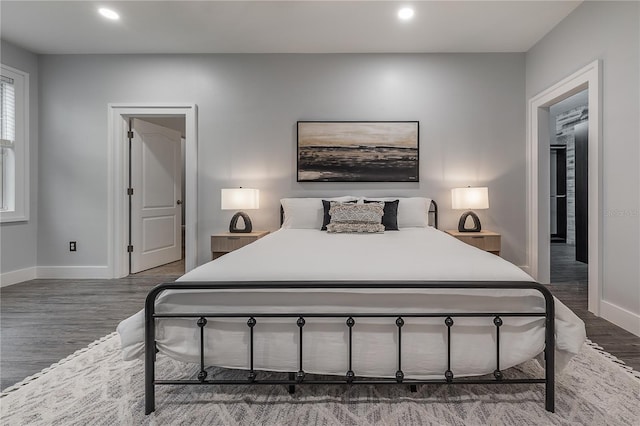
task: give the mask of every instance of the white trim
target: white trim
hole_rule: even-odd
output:
[[[128,207],[126,191],[127,171],[126,162],[129,155],[124,142],[127,129],[124,117],[133,116],[143,116],[184,115],[186,123],[185,134],[185,223],[186,227],[185,238],[185,272],[195,268],[197,260],[197,118],[197,106],[193,104],[126,104],[110,103],[108,107],[108,220],[107,228],[108,238],[108,266],[111,278],[120,278],[128,275],[128,254],[125,249],[128,238]]]
[[[608,301],[602,300],[600,305],[601,315],[602,317],[637,336],[640,336],[640,315],[620,307]]]
[[[527,260],[531,275],[540,283],[548,283],[550,275],[550,225],[549,210],[549,150],[544,141],[548,136],[548,127],[544,121],[550,106],[588,87],[589,118],[588,131],[589,142],[588,155],[589,179],[588,183],[589,273],[588,309],[596,315],[600,315],[602,272],[602,204],[601,200],[602,176],[602,129],[601,62],[597,60],[530,99],[528,103],[527,120],[527,233]]]
[[[13,222],[21,222],[29,220],[30,208],[30,152],[29,147],[30,133],[30,101],[30,77],[28,73],[0,63],[2,69],[15,74],[20,78],[14,78],[17,87],[20,82],[22,89],[22,96],[19,98],[16,92],[16,137],[14,153],[16,159],[16,163],[21,162],[21,168],[16,167],[15,179],[14,194],[14,205],[12,210],[4,211],[0,212],[0,223]]]
[[[12,271],[4,272],[0,275],[0,288],[6,287],[11,285],[20,283],[26,281],[36,279],[37,273],[36,267],[31,267]]]
[[[40,279],[110,279],[111,275],[108,266],[37,266],[37,278]]]

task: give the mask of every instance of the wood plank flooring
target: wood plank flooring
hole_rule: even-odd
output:
[[[0,295],[0,385],[3,389],[43,369],[103,336],[114,331],[118,322],[142,309],[147,292],[160,282],[173,281],[177,276],[139,276],[115,280],[36,280],[2,288]]]
[[[576,261],[575,259],[576,253],[575,246],[571,246],[564,243],[551,243],[551,273],[550,277],[552,283],[580,283],[588,286],[588,264]]]
[[[626,331],[601,318],[597,317],[588,311],[588,264],[575,261],[575,247],[564,244],[551,243],[551,277],[552,283],[549,287],[554,295],[581,318],[585,323],[588,338],[601,346],[607,351],[617,357],[636,370],[640,371],[640,337]]]
[[[0,289],[0,388],[5,388],[65,357],[106,334],[113,332],[120,321],[141,309],[147,292],[158,283],[173,281],[179,276],[180,265],[173,269],[165,267],[160,275],[153,271],[117,280],[36,280],[18,284]],[[640,371],[640,338],[629,333],[610,323],[587,312],[587,301],[586,284],[578,281],[552,283],[551,288],[555,295],[585,321],[589,338],[634,368]]]

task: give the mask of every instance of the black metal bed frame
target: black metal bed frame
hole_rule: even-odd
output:
[[[418,384],[526,384],[545,383],[545,407],[547,411],[554,412],[554,350],[555,346],[554,327],[554,299],[547,288],[536,282],[454,282],[380,281],[364,282],[342,281],[321,282],[317,281],[299,282],[271,282],[179,282],[160,284],[148,294],[145,306],[145,414],[155,411],[155,385],[288,385],[290,394],[294,392],[295,385],[324,384],[371,385],[408,384],[414,392]],[[545,312],[464,312],[426,313],[422,312],[395,314],[389,313],[316,313],[302,312],[280,313],[155,313],[155,304],[157,297],[166,290],[224,290],[228,289],[245,290],[274,289],[338,289],[532,289],[541,293],[545,301]],[[500,328],[503,324],[502,317],[545,317],[545,378],[504,379],[500,364]],[[209,322],[208,318],[246,318],[250,342],[250,362],[246,380],[207,380],[204,359],[204,329]],[[163,318],[194,318],[196,326],[200,328],[200,370],[196,380],[162,380],[156,378],[155,367],[157,348],[155,338],[156,320]],[[402,367],[402,328],[405,323],[405,318],[444,318],[443,324],[447,329],[447,370],[443,372],[443,379],[405,379]],[[349,366],[343,378],[327,380],[309,380],[305,378],[303,351],[303,331],[306,319],[313,318],[343,318],[349,333],[348,347],[345,351]],[[474,378],[456,378],[451,368],[451,330],[454,325],[454,319],[463,317],[492,317],[495,328],[496,354],[496,368],[493,373],[493,378],[486,379]],[[357,318],[394,318],[397,329],[397,368],[393,378],[375,379],[358,378],[357,373],[352,368],[352,337]],[[298,371],[289,373],[289,380],[260,379],[258,371],[254,370],[254,328],[260,318],[293,318],[299,329],[298,358]]]
[[[417,391],[417,385],[426,384],[545,384],[545,408],[552,413],[555,408],[554,357],[555,343],[554,326],[555,322],[554,299],[549,290],[541,284],[534,282],[492,281],[488,282],[470,281],[368,281],[332,281],[328,282],[314,281],[295,282],[287,281],[262,281],[258,282],[177,282],[161,284],[152,289],[145,301],[145,414],[155,411],[155,385],[287,385],[290,393],[294,393],[296,385],[328,384],[367,385],[408,384],[412,392]],[[286,290],[297,289],[489,289],[537,290],[545,299],[545,312],[448,312],[444,313],[422,312],[396,314],[392,313],[318,313],[302,312],[280,313],[172,313],[160,314],[155,312],[157,297],[166,290],[245,290],[276,289]],[[504,379],[500,364],[500,328],[503,324],[502,317],[545,317],[545,378]],[[204,330],[209,322],[208,318],[246,318],[249,335],[249,367],[246,380],[207,380],[204,359]],[[196,326],[200,328],[200,370],[196,380],[161,380],[156,378],[155,369],[156,355],[158,351],[155,339],[156,320],[164,318],[194,318]],[[443,324],[447,331],[447,370],[443,372],[443,379],[405,379],[402,367],[402,329],[406,318],[444,318]],[[345,351],[348,361],[348,369],[343,377],[329,380],[308,380],[304,371],[303,344],[303,330],[306,322],[305,318],[343,318],[348,329],[348,346]],[[468,378],[456,378],[451,368],[451,330],[455,323],[454,318],[470,318],[492,317],[495,328],[496,364],[492,379]],[[352,336],[358,318],[394,318],[397,329],[397,369],[392,378],[382,379],[359,378],[353,368]],[[259,379],[259,372],[254,369],[254,328],[260,318],[292,318],[299,329],[298,354],[298,371],[290,372],[287,380]],[[432,199],[428,212],[433,217],[432,226],[438,228],[438,206]],[[284,221],[284,212],[281,205],[280,222]]]

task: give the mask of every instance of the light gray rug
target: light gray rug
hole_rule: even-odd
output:
[[[157,387],[157,411],[149,416],[144,416],[143,361],[125,362],[121,360],[119,338],[113,333],[5,391],[0,395],[1,425],[162,425],[169,424],[238,425],[442,425],[636,425],[640,424],[640,374],[624,366],[592,344],[583,346],[583,350],[557,378],[555,415],[543,409],[543,385],[478,386],[421,386],[417,393],[410,393],[407,386],[300,386],[294,396],[289,395],[284,386],[236,387],[203,386],[189,387]],[[158,371],[161,378],[193,376],[198,372],[196,367],[159,356]],[[532,360],[516,369],[508,370],[508,374],[542,377],[543,370]],[[237,375],[238,371],[211,369],[210,374],[227,377]]]

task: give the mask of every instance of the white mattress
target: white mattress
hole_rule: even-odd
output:
[[[497,256],[477,249],[433,228],[407,228],[380,234],[334,234],[308,229],[281,229],[241,249],[199,267],[181,277],[178,281],[309,281],[313,280],[534,281],[514,265]],[[318,290],[314,289],[289,290],[167,291],[157,299],[157,312],[309,312],[377,312],[400,313],[413,312],[544,311],[544,298],[536,290],[394,289],[361,290],[357,289]],[[442,318],[428,319],[405,318],[403,330],[403,370],[408,378],[441,378],[446,368],[446,329]],[[397,329],[394,318],[380,319],[357,319],[353,330],[354,370],[358,376],[393,377],[397,367]],[[452,370],[457,377],[491,373],[495,368],[495,329],[491,318],[455,318],[452,334]],[[347,369],[347,350],[348,332],[343,319],[307,318],[304,330],[304,370],[311,373],[343,375]],[[294,319],[258,319],[254,336],[256,370],[297,371],[298,328]],[[210,319],[205,329],[206,364],[231,368],[249,368],[249,334],[245,319]],[[501,331],[501,369],[507,368],[536,357],[544,349],[544,318],[505,318]],[[194,319],[164,319],[158,321],[156,335],[159,352],[186,362],[199,362],[199,331]],[[579,351],[585,339],[584,323],[556,298],[556,365],[560,369]],[[144,316],[143,310],[118,325],[125,360],[141,357],[144,352]]]

